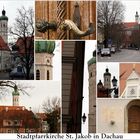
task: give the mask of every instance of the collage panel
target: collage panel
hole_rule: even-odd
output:
[[[46,40],[42,41],[34,40],[35,24],[34,25],[35,17],[35,0],[29,1],[0,1],[1,16],[0,17],[0,94],[0,133],[60,133],[62,128],[61,127],[61,90],[61,41],[54,41]],[[34,71],[36,72],[34,75]]]
[[[139,15],[139,1],[124,1],[126,0],[118,1],[113,1],[107,0],[109,1],[98,1],[97,4],[97,65],[97,79],[96,77],[97,83],[97,109],[96,132],[99,133],[140,133],[139,120],[140,107],[139,92],[140,92],[139,87],[139,83],[140,47],[139,36],[140,32],[139,23],[140,20]]]
[[[98,61],[97,66],[97,98],[118,98],[120,96],[119,89],[119,63],[99,63]]]
[[[95,52],[96,41],[62,41],[62,133],[95,133],[96,131],[96,83],[95,85],[96,79],[96,50]]]
[[[33,81],[22,80],[14,81],[6,80],[1,82],[0,86],[4,86],[0,90],[1,94],[0,97],[1,98],[0,103],[0,133],[60,133],[61,131],[61,86],[59,81],[51,81],[53,82],[47,81],[39,81],[31,80]]]
[[[139,123],[140,103],[140,94],[139,96],[140,90],[140,63],[136,63],[132,62],[134,63],[120,63],[119,66],[119,78],[120,78],[119,82],[120,90],[120,94],[118,98],[97,98],[97,132],[100,133],[104,132],[105,133],[139,133],[140,131]]]
[[[35,37],[36,39],[55,40],[70,40],[81,39],[86,40],[84,39],[91,40],[96,39],[96,1],[35,1],[35,24],[36,22]]]
[[[139,91],[140,93],[140,63],[121,63],[120,66],[120,93],[122,98],[132,98],[136,99],[140,98]]]
[[[110,1],[112,0],[102,1],[98,0],[96,9],[96,1],[44,1],[40,0],[20,1],[7,1],[2,0],[0,3],[0,10],[1,14],[0,19],[0,93],[0,133],[79,133],[83,134],[88,133],[140,133],[140,55],[140,34],[139,1]],[[97,15],[97,23],[96,20],[96,13]]]
[[[16,80],[30,80],[34,79],[34,2],[32,1],[28,2],[24,1],[0,1],[0,9],[1,13],[0,20],[0,79],[3,80],[11,80],[9,79]],[[23,3],[26,3],[26,5],[23,5]]]
[[[36,78],[34,79],[39,80],[49,80],[60,81],[61,79],[61,41],[48,41],[46,40],[42,41],[37,41],[36,39],[35,44],[35,69],[36,73],[35,74]]]
[[[140,54],[139,56],[140,48],[140,43],[139,39],[140,31],[140,26],[139,21],[140,23],[139,13],[139,9],[138,5],[140,4],[139,1],[124,1],[126,0],[118,1],[113,1],[109,0],[107,1],[98,1],[97,4],[97,37],[98,43],[97,47],[98,61],[101,62],[140,62]]]

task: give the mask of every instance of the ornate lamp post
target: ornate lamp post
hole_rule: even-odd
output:
[[[86,118],[85,112],[82,117],[83,124],[84,123],[85,123],[87,116]]]
[[[114,75],[112,81],[113,89],[111,89],[112,91],[110,92],[114,91],[114,93],[113,97],[116,98],[118,97],[118,93],[117,82],[118,81],[115,77]]]

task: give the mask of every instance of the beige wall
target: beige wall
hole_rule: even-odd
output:
[[[127,121],[128,123],[127,116],[126,107],[131,100],[132,102],[132,99],[97,99],[97,107],[98,109],[97,114],[97,133],[103,133],[101,132],[108,133],[127,133],[128,128]],[[114,125],[111,125],[111,121],[114,121]]]
[[[6,70],[7,68],[10,68],[10,65],[11,65],[11,55],[10,55],[10,51],[4,51],[4,50],[0,50],[0,57],[1,57],[0,68],[1,71]],[[5,65],[7,65],[5,66]],[[6,66],[7,66],[7,67]]]
[[[53,70],[52,61],[53,54],[43,53],[36,53],[35,56],[35,60],[36,70],[39,70],[40,72],[40,80],[46,80],[47,78],[47,71],[49,71],[50,79],[51,81],[53,78],[53,73],[52,68]],[[48,59],[49,61],[50,62],[47,61]]]
[[[95,133],[96,131],[96,106],[95,108],[96,104],[96,64],[91,64],[91,66],[90,64],[88,68],[89,72],[89,116],[88,114],[89,120],[89,133]],[[92,73],[92,77],[91,78],[90,73]]]

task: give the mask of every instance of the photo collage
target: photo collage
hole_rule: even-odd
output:
[[[0,94],[0,133],[140,133],[140,42],[140,1],[115,0],[58,1],[54,0],[25,0],[21,1],[15,0],[0,0]]]

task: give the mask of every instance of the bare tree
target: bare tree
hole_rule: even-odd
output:
[[[136,45],[137,48],[140,49],[140,25],[138,25],[137,29],[133,30],[131,36],[130,35],[132,42],[130,43],[134,43],[132,44]]]
[[[122,22],[124,15],[124,11],[125,9],[123,5],[120,1],[109,0],[107,1],[98,1],[97,12],[98,16],[97,21],[98,19],[98,31],[102,33],[104,36],[104,40],[107,42],[108,39],[111,39],[111,35],[112,27],[114,24],[117,24]],[[107,47],[107,43],[105,43],[106,48]]]
[[[47,121],[49,125],[49,132],[52,133],[60,132],[60,99],[57,97],[55,97],[51,99],[50,98],[45,101],[44,102],[42,105],[42,107],[45,113],[46,113],[47,118],[46,122]]]
[[[58,109],[59,107],[60,109],[60,99],[57,97],[53,97],[55,98],[50,99],[52,98],[49,98],[43,102],[42,107],[45,113],[49,113],[54,111]]]
[[[18,82],[16,81],[2,80],[0,82],[0,99],[4,96],[8,94],[9,94],[10,89],[13,89],[13,91],[16,87],[18,91],[23,94],[29,95],[27,91],[25,91],[29,88],[33,88],[32,87],[26,84],[24,86],[24,84],[19,82],[18,80]]]
[[[30,79],[30,71],[33,65],[34,59],[34,17],[34,12],[32,8],[29,8],[27,11],[23,6],[21,9],[17,9],[17,12],[18,14],[15,20],[14,26],[10,28],[10,33],[14,36],[16,36],[18,41],[18,45],[15,47],[19,48],[17,49],[18,53],[18,56],[20,59],[22,66],[25,70],[25,75],[26,79]]]

